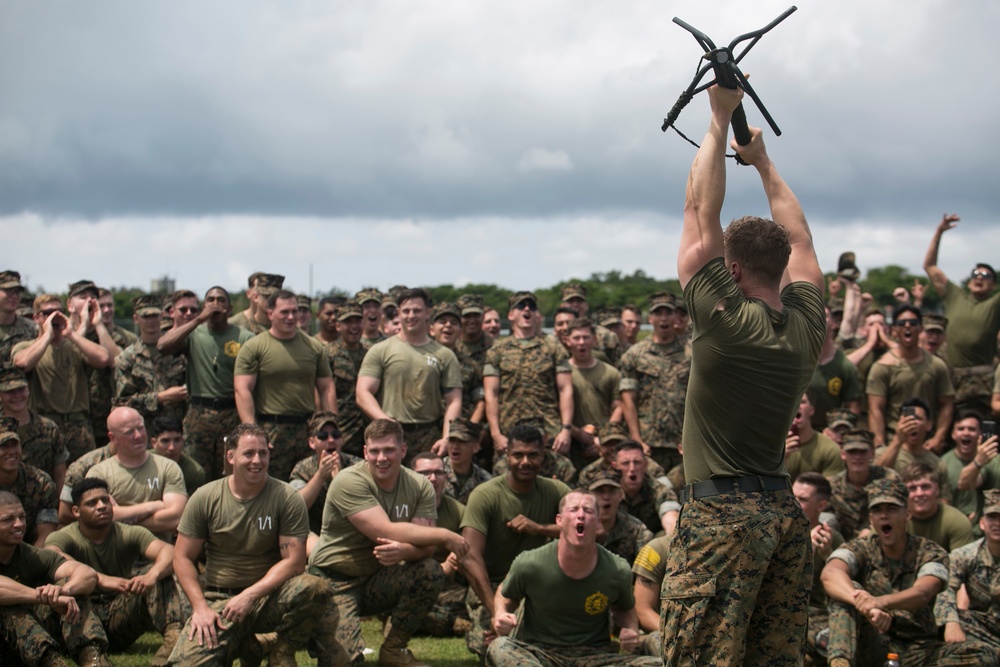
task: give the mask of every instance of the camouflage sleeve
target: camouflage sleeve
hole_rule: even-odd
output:
[[[676,494],[673,489],[661,483],[655,482],[655,497],[658,516],[661,517],[665,514],[672,511],[680,511],[681,507]]]
[[[922,539],[917,555],[917,577],[932,576],[941,580],[945,585],[949,582],[949,558],[947,553],[941,546],[929,539]]]
[[[967,580],[971,565],[973,564],[979,543],[970,544],[953,551],[950,555],[949,574],[946,586],[936,598],[934,609],[936,622],[940,625],[950,622],[960,622],[957,606],[957,593],[959,589]]]
[[[144,374],[138,372],[134,347],[130,347],[117,357],[115,368],[115,405],[131,407],[146,415],[156,412],[158,405],[156,388],[150,386]]]
[[[635,345],[623,354],[617,367],[621,375],[621,380],[619,386],[619,392],[627,392],[625,391],[637,392],[638,388],[638,380],[636,372],[636,359],[638,348]]]
[[[852,542],[833,551],[827,559],[827,562],[835,559],[843,561],[847,564],[851,579],[856,579],[860,570],[860,563],[856,553],[850,549]]]
[[[40,508],[38,512],[36,522],[39,523],[58,524],[58,508],[59,500],[53,480],[46,472],[35,469],[39,480]]]
[[[67,464],[70,456],[65,443],[65,438],[61,430],[56,426],[52,434],[53,450],[53,460],[55,465]]]
[[[500,360],[500,345],[493,345],[487,350],[482,371],[482,376],[499,376]]]

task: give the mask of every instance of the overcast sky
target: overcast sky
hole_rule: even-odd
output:
[[[293,290],[313,292],[373,285],[485,282],[528,289],[612,269],[673,278],[686,175],[695,149],[659,124],[698,66],[699,47],[671,18],[677,15],[722,43],[769,22],[789,5],[771,0],[625,0],[252,2],[0,2],[0,267],[21,269],[31,287],[58,290],[83,277],[105,285],[147,285],[164,274],[199,292],[216,283],[238,288],[255,269],[284,274]],[[995,131],[1000,88],[996,70],[1000,3],[990,0],[881,2],[844,0],[804,5],[749,52],[742,65],[784,134],[765,134],[770,153],[807,210],[824,270],[833,270],[840,251],[856,250],[862,269],[896,263],[919,274],[928,239],[944,210],[964,218],[942,245],[941,265],[957,279],[977,258],[1000,265]],[[732,165],[724,217],[767,213],[754,170]],[[698,141],[705,132],[708,104],[703,93],[686,109],[677,125]],[[750,124],[763,125],[759,112],[748,104]]]

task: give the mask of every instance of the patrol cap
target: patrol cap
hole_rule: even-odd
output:
[[[308,434],[312,436],[320,432],[326,425],[331,424],[339,431],[339,425],[337,419],[337,415],[328,411],[321,411],[315,413],[310,419],[307,424]]]
[[[164,298],[160,295],[155,295],[147,294],[133,298],[131,302],[134,314],[140,317],[151,314],[161,314],[163,311],[162,304]]]
[[[650,295],[647,299],[649,313],[651,313],[661,308],[667,308],[671,310],[676,310],[676,298],[671,294],[667,292],[660,292]]]
[[[462,315],[475,314],[483,314],[485,311],[483,298],[479,295],[469,294],[465,294],[458,298],[457,303]]]
[[[21,278],[19,272],[11,270],[0,272],[0,289],[11,290],[23,290],[26,288],[20,283]]]
[[[258,294],[266,298],[271,296],[275,292],[283,287],[285,277],[277,274],[259,273],[255,283],[255,288]]]
[[[596,314],[596,318],[598,325],[606,327],[613,327],[621,324],[621,308],[607,308],[599,310]]]
[[[478,443],[482,430],[482,425],[472,422],[465,418],[457,418],[449,421],[449,440],[454,440],[467,443],[469,442]]]
[[[312,299],[307,295],[301,294],[296,296],[299,309],[304,309],[311,310],[312,304]]]
[[[94,298],[97,298],[99,294],[99,289],[93,281],[87,280],[81,280],[69,285],[69,297],[77,296],[86,292],[92,292]]]
[[[461,318],[461,311],[455,302],[441,302],[434,307],[433,312],[432,321],[435,321],[439,318],[449,314],[454,316],[460,320]]]
[[[561,297],[562,301],[568,301],[574,298],[579,298],[585,301],[587,300],[587,291],[584,285],[577,283],[569,283],[561,288]]]
[[[387,293],[382,296],[381,303],[382,309],[389,308],[398,308],[398,302],[397,297],[390,293]]]
[[[681,297],[675,297],[674,301],[675,301],[676,310],[680,311],[686,314],[688,313],[688,309],[686,308],[686,304]]]
[[[827,306],[830,310],[832,314],[837,312],[844,313],[844,299],[837,297],[829,299]]]
[[[336,316],[337,321],[343,322],[353,317],[361,318],[363,316],[363,312],[361,306],[357,301],[350,300],[339,307]]]
[[[621,488],[620,479],[620,473],[616,470],[601,469],[588,487],[591,492],[603,486],[612,486],[617,488]]]
[[[880,504],[891,504],[903,507],[907,507],[908,490],[900,481],[886,478],[882,478],[871,482],[866,488],[868,495],[868,505],[869,509]]]
[[[874,437],[871,431],[863,429],[856,429],[847,432],[843,437],[841,446],[844,451],[865,451],[874,449]]]
[[[5,416],[0,418],[0,444],[12,440],[21,441],[17,431],[19,424],[17,417]]]
[[[381,304],[383,295],[377,288],[364,288],[356,293],[354,299],[358,304],[363,306],[365,302],[374,301]]]
[[[0,369],[0,391],[10,391],[28,386],[26,375],[18,368],[14,366],[6,366]]]
[[[834,408],[826,413],[826,417],[829,428],[834,429],[845,427],[852,430],[856,425],[858,419],[856,414],[845,408]]]
[[[537,307],[538,300],[535,294],[530,291],[519,291],[510,296],[508,300],[508,309],[511,310],[513,309],[522,302],[530,300],[534,302]]]
[[[942,315],[934,314],[927,314],[922,316],[922,326],[925,331],[936,331],[945,332],[948,323],[948,319]]]
[[[623,421],[603,424],[598,430],[598,437],[602,446],[607,446],[619,442],[625,441],[630,439],[627,425]]]
[[[401,295],[410,288],[405,285],[398,284],[389,288],[388,292],[387,294],[392,297],[393,301],[398,304]]]
[[[983,491],[984,506],[983,509],[983,515],[994,514],[1000,514],[1000,489],[989,489]]]

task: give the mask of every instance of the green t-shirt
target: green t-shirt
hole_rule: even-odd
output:
[[[206,324],[201,324],[192,331],[186,341],[186,350],[189,394],[193,397],[230,399],[234,398],[233,378],[236,359],[243,344],[254,338],[254,334],[244,328],[231,324],[226,331],[218,334],[211,331]]]
[[[453,351],[432,340],[422,346],[414,346],[394,336],[374,345],[365,356],[359,371],[359,377],[375,378],[381,381],[376,397],[382,410],[393,419],[407,424],[432,422],[444,416],[442,395],[450,390],[462,387],[461,367]]]
[[[170,493],[188,495],[180,467],[174,461],[150,452],[145,462],[138,467],[129,468],[121,464],[117,458],[109,458],[93,466],[87,473],[86,477],[97,477],[108,483],[110,493],[119,505],[127,506],[155,500],[162,500],[164,495]]]
[[[414,518],[437,519],[434,490],[430,483],[425,477],[401,466],[396,487],[391,491],[384,491],[376,483],[369,470],[368,462],[362,461],[339,472],[331,481],[324,507],[322,532],[310,559],[310,564],[321,568],[334,570],[349,577],[364,577],[373,574],[381,567],[372,550],[378,545],[353,526],[349,517],[359,512],[380,506],[392,522],[411,522]]]
[[[962,469],[971,462],[972,458],[967,461],[962,461],[957,454],[957,450],[953,449],[944,454],[938,463],[939,477],[946,482],[948,489],[941,488],[942,495],[948,498],[950,504],[958,509],[967,516],[980,513],[982,499],[981,490],[977,489],[959,490],[958,482]]]
[[[938,512],[934,516],[927,519],[919,519],[912,517],[907,521],[906,532],[929,539],[940,545],[946,552],[950,552],[973,541],[972,526],[968,518],[959,510],[949,505],[940,504]]]
[[[50,550],[41,550],[29,544],[22,543],[15,546],[10,563],[6,564],[0,562],[0,575],[13,580],[25,586],[34,588],[46,584],[54,583],[56,579],[56,571],[66,560],[62,555]]]
[[[571,489],[560,481],[540,477],[536,478],[534,489],[529,494],[518,494],[511,489],[506,480],[506,475],[501,475],[481,484],[472,491],[461,524],[462,529],[469,527],[481,532],[486,538],[483,556],[490,581],[496,584],[503,579],[517,555],[523,552],[543,545],[548,540],[545,536],[514,532],[506,524],[517,516],[522,515],[541,525],[554,524],[559,501]]]
[[[693,325],[691,365],[683,429],[684,472],[688,484],[718,477],[753,475],[785,476],[784,445],[789,428],[816,365],[826,331],[823,297],[819,289],[807,282],[793,282],[780,293],[784,311],[779,313],[760,300],[745,297],[719,257],[708,262],[687,284],[684,296]]]
[[[618,387],[621,381],[621,373],[611,365],[599,360],[595,366],[584,370],[572,365],[572,377],[574,408],[573,424],[578,427],[606,424],[610,418],[612,402],[618,399]]]
[[[437,526],[450,530],[456,533],[461,533],[461,522],[466,506],[454,498],[447,495],[443,495],[440,504],[437,508]],[[450,553],[447,548],[442,545],[437,548],[435,552],[435,559],[439,562],[444,562]]]
[[[816,432],[810,440],[802,443],[799,449],[791,454],[786,458],[785,463],[790,479],[794,481],[797,476],[804,472],[817,472],[826,477],[831,477],[846,469],[840,455],[840,448],[837,443],[821,433]]]
[[[65,340],[57,346],[49,345],[31,372],[27,374],[30,389],[29,406],[31,410],[43,413],[66,414],[77,412],[89,413],[90,405],[89,395],[88,367],[80,350],[71,342]],[[35,341],[23,341],[12,348],[12,356],[32,345]]]
[[[906,449],[901,447],[897,454],[896,461],[891,467],[898,473],[902,473],[905,467],[910,463],[917,460],[923,461],[936,468],[939,464],[940,458],[935,454],[929,450],[921,450],[918,454],[914,455]],[[875,450],[875,460],[878,460],[888,447],[880,447]]]
[[[603,649],[610,645],[610,619],[609,608],[627,610],[635,606],[629,566],[623,559],[597,544],[598,558],[594,570],[583,579],[575,579],[566,575],[559,566],[557,552],[558,542],[553,542],[519,555],[512,564],[502,586],[502,595],[515,600],[524,599],[523,616],[514,636],[520,641],[551,646],[585,646]]]
[[[915,363],[904,361],[890,352],[872,366],[866,385],[866,393],[871,396],[877,396],[886,398],[886,406],[884,412],[885,421],[888,429],[895,430],[900,414],[902,404],[910,398],[919,397],[931,408],[930,422],[935,422],[940,397],[955,395],[949,370],[945,362],[936,356],[922,351],[920,360]]]
[[[206,483],[207,476],[203,467],[196,461],[192,457],[182,454],[177,463],[181,470],[185,486],[189,495]]]
[[[194,493],[186,506],[178,528],[179,532],[191,538],[206,541],[207,562],[205,572],[205,583],[210,586],[229,588],[241,588],[249,586],[261,579],[273,565],[280,560],[279,536],[299,538],[304,541],[308,534],[308,517],[305,504],[301,497],[289,484],[269,477],[263,490],[254,498],[247,500],[236,499],[229,487],[229,476],[206,484]]]
[[[308,415],[313,413],[315,408],[314,394],[316,379],[332,377],[329,361],[321,343],[299,330],[292,340],[276,339],[268,330],[242,345],[235,363],[234,375],[257,375],[253,396],[257,413],[267,415]]]
[[[826,413],[851,401],[862,401],[865,397],[863,387],[857,367],[849,361],[841,350],[837,349],[831,362],[823,365],[818,365],[810,381],[809,387],[815,396],[814,411],[811,421],[814,429],[823,430],[827,425]]]
[[[79,523],[75,522],[52,533],[46,539],[45,544],[56,547],[75,560],[83,563],[105,575],[130,579],[134,563],[139,560],[144,559],[146,551],[156,538],[149,530],[141,526],[127,525],[117,522],[112,523],[107,538],[101,543],[92,542],[81,533]]]
[[[947,336],[947,360],[955,368],[992,364],[996,348],[997,335],[1000,330],[1000,291],[979,302],[960,287],[948,280],[942,300],[945,313],[948,317]]]

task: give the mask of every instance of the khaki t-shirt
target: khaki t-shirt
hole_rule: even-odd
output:
[[[365,356],[359,371],[359,377],[379,378],[380,384],[376,397],[382,410],[393,419],[407,424],[432,422],[442,417],[443,413],[442,395],[453,389],[462,387],[461,369],[456,356],[451,350],[432,340],[422,346],[414,346],[394,336],[374,345]]]
[[[180,533],[192,538],[206,541],[207,560],[205,578],[206,585],[228,588],[241,588],[249,586],[261,579],[273,565],[280,560],[279,536],[294,537],[305,540],[308,534],[308,517],[305,504],[301,497],[289,484],[269,477],[261,493],[249,500],[239,500],[232,494],[227,477],[209,483],[197,490],[187,504],[178,529]]]
[[[97,477],[108,483],[110,493],[119,505],[127,506],[155,500],[161,500],[166,493],[188,495],[180,467],[174,461],[150,452],[145,462],[138,467],[129,468],[121,464],[117,458],[109,458],[93,466],[87,473],[86,477]]]
[[[310,559],[310,564],[320,568],[333,570],[349,577],[362,577],[371,575],[381,567],[372,550],[378,545],[353,526],[349,517],[357,513],[377,506],[382,507],[391,522],[410,522],[416,518],[437,520],[437,512],[433,487],[425,477],[406,468],[400,468],[398,481],[394,491],[384,491],[376,483],[369,470],[367,462],[361,461],[339,472],[331,481],[325,502],[321,535]]]
[[[231,400],[234,396],[233,379],[236,359],[243,344],[254,338],[254,334],[244,328],[231,324],[228,329],[220,334],[214,333],[205,323],[195,328],[186,341],[186,355],[188,359],[188,384],[189,392],[192,397],[208,398],[227,398]]]
[[[88,367],[80,350],[72,342],[64,341],[56,346],[49,345],[31,372],[27,374],[30,389],[29,406],[31,410],[44,413],[67,414],[75,412],[89,412],[90,407],[88,378],[87,371]],[[31,346],[35,341],[23,341],[12,348],[12,357],[22,350]]]
[[[314,395],[316,379],[332,377],[329,361],[321,343],[299,330],[292,340],[276,339],[269,331],[265,331],[243,344],[236,359],[234,375],[256,375],[257,379],[253,393],[256,413],[268,415],[311,415],[315,408]]]
[[[981,301],[977,301],[960,287],[948,280],[943,297],[943,307],[949,321],[947,328],[947,360],[955,368],[992,364],[996,348],[997,333],[1000,328],[1000,291]]]
[[[46,546],[53,545],[75,560],[84,563],[104,575],[126,578],[131,578],[133,565],[137,561],[144,558],[146,551],[156,538],[152,532],[141,526],[128,525],[117,522],[112,522],[108,536],[102,543],[96,543],[83,536],[80,530],[79,523],[75,522],[52,533],[46,539]]]
[[[825,477],[831,477],[846,469],[840,455],[840,448],[837,443],[821,433],[816,432],[810,440],[802,443],[799,449],[791,454],[786,458],[785,465],[791,480],[794,481],[797,476],[804,472],[816,472],[821,474]]]
[[[573,425],[580,427],[588,425],[605,425],[610,417],[612,402],[618,399],[618,387],[621,381],[621,373],[611,365],[599,360],[595,366],[585,369],[572,366],[572,377],[574,408]]]

